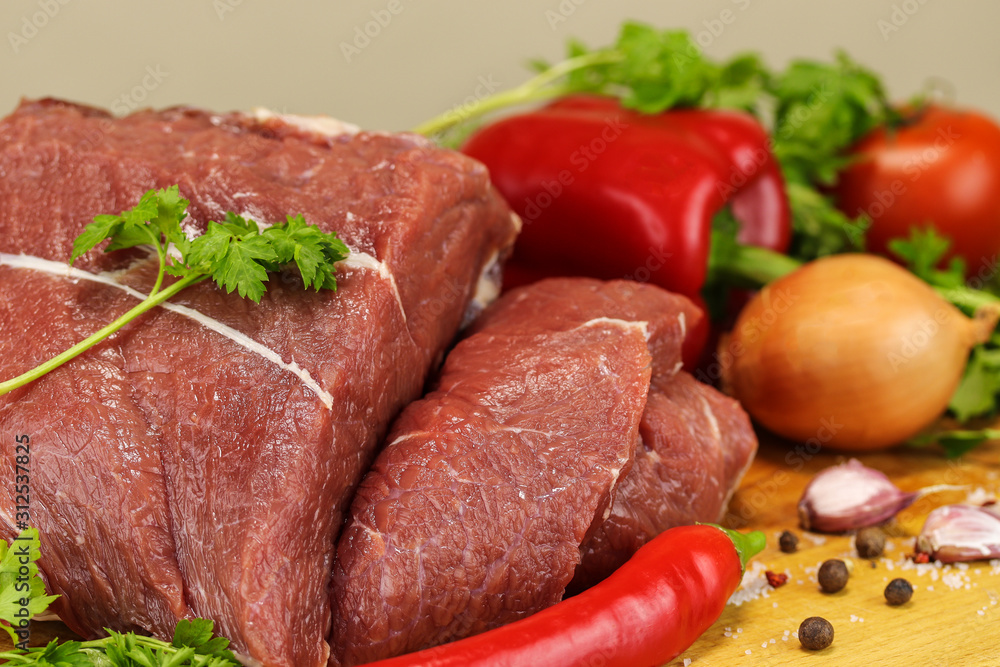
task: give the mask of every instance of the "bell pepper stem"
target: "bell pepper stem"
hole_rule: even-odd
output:
[[[749,282],[757,286],[761,286],[790,273],[802,266],[802,262],[786,255],[766,248],[747,245],[737,245],[734,252],[727,258],[725,264],[719,267],[720,272],[729,278]]]
[[[757,530],[746,534],[714,524],[700,524],[714,527],[724,532],[732,541],[739,557],[741,565],[741,571],[745,571],[747,564],[752,557],[760,553],[766,547],[766,539],[765,534],[761,531]]]

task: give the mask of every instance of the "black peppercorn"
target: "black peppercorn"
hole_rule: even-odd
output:
[[[904,604],[910,600],[913,592],[912,586],[908,580],[901,578],[895,578],[886,587],[884,594],[888,604],[895,606]]]
[[[793,533],[785,529],[781,534],[779,538],[779,546],[781,551],[785,553],[793,553],[797,550],[798,540],[797,536]]]
[[[812,650],[820,650],[830,646],[834,637],[834,633],[833,626],[825,619],[821,617],[809,617],[800,624],[798,631],[798,637],[802,646],[807,649]]]
[[[823,591],[829,593],[834,593],[839,591],[845,587],[849,576],[848,570],[844,561],[837,559],[829,559],[822,564],[818,572],[818,581]]]
[[[886,541],[885,533],[879,527],[867,527],[861,529],[857,534],[855,540],[855,544],[858,554],[863,558],[877,558],[883,554]]]

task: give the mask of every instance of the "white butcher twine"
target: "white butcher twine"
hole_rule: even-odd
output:
[[[286,363],[278,353],[236,330],[194,309],[164,301],[160,307],[184,316],[226,337],[248,350],[255,353],[297,377],[316,394],[327,409],[332,408],[333,397],[316,382],[307,371],[294,362]],[[70,279],[85,280],[99,283],[117,288],[140,300],[144,300],[147,296],[137,290],[119,283],[107,274],[93,274],[73,267],[65,263],[48,260],[33,256],[0,253],[0,265],[33,270]]]
[[[381,262],[371,255],[349,248],[349,253],[346,259],[343,260],[339,263],[346,268],[352,268],[358,270],[368,270],[375,271],[382,278],[388,281],[391,285],[398,307],[405,323],[407,320],[406,313],[393,275],[385,262]]]

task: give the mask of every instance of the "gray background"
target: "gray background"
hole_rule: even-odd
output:
[[[759,50],[774,67],[796,56],[828,59],[839,46],[884,75],[894,98],[905,98],[931,81],[963,106],[974,107],[1000,119],[1000,38],[1000,2],[985,0],[847,0],[832,2],[793,0],[680,0],[651,2],[599,0],[440,1],[394,0],[279,2],[272,0],[0,0],[0,109],[4,115],[24,96],[57,96],[123,111],[136,106],[198,105],[221,111],[262,106],[285,112],[331,115],[375,129],[406,129],[491,87],[508,88],[528,77],[523,65],[530,57],[560,58],[567,37],[576,36],[595,47],[612,41],[623,18],[637,18],[664,27],[686,27],[698,33],[708,53],[719,58],[746,49]]]

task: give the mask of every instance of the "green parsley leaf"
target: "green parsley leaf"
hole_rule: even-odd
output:
[[[813,187],[790,179],[786,184],[786,193],[788,197],[792,220],[793,238],[788,254],[801,260],[805,261],[832,254],[848,251],[859,251],[864,249],[866,225],[866,221],[851,219],[836,208],[830,198],[825,196]]]
[[[965,266],[961,258],[954,258],[945,271],[937,268],[951,244],[950,239],[939,234],[929,225],[924,229],[913,227],[910,231],[910,236],[906,239],[897,238],[888,241],[888,247],[891,252],[906,262],[908,269],[916,275],[930,284],[939,287],[960,287],[965,285]]]
[[[57,596],[46,595],[43,581],[38,574],[37,561],[40,557],[40,542],[37,529],[29,527],[22,531],[9,545],[5,540],[0,540],[0,620],[0,624],[15,644],[19,641],[12,627],[45,611],[49,605]],[[21,567],[26,567],[28,573],[22,574]]]
[[[213,624],[211,620],[201,619],[188,620],[184,619],[179,621],[175,629],[172,645],[176,647],[182,647],[186,646],[197,647],[209,642],[212,638]]]
[[[348,249],[342,241],[329,234],[323,234],[315,225],[307,225],[302,216],[288,216],[286,223],[269,227],[263,234],[270,242],[277,255],[277,261],[280,265],[295,262],[303,279],[304,285],[307,289],[312,285],[317,290],[323,288],[336,289],[336,280],[332,268],[335,263],[347,257]]]
[[[988,429],[962,429],[928,433],[916,437],[910,440],[908,444],[919,447],[933,444],[937,444],[943,448],[947,458],[953,459],[961,456],[984,442],[1000,439],[1000,429]]]
[[[208,274],[217,284],[228,292],[238,291],[240,296],[259,302],[265,290],[264,284],[268,279],[264,263],[273,265],[277,260],[277,255],[269,242],[257,232],[256,224],[250,225],[244,219],[234,216],[239,222],[235,222],[228,217],[226,223],[209,222],[206,232],[191,243],[187,263],[196,270]]]
[[[848,163],[842,152],[870,130],[885,121],[889,106],[881,81],[875,74],[851,60],[845,53],[839,53],[833,65],[807,60],[794,61],[784,72],[770,79],[768,89],[774,100],[774,153],[782,164],[788,179],[802,183],[831,185],[836,181],[837,173]]]
[[[991,415],[997,411],[998,403],[997,396],[1000,392],[1000,349],[979,345],[974,348],[960,384],[951,398],[948,407],[960,422],[965,422],[975,417]]]
[[[97,215],[92,223],[87,224],[84,230],[74,241],[71,259],[71,264],[79,257],[95,247],[103,241],[114,236],[120,229],[123,223],[123,217],[112,215]]]

